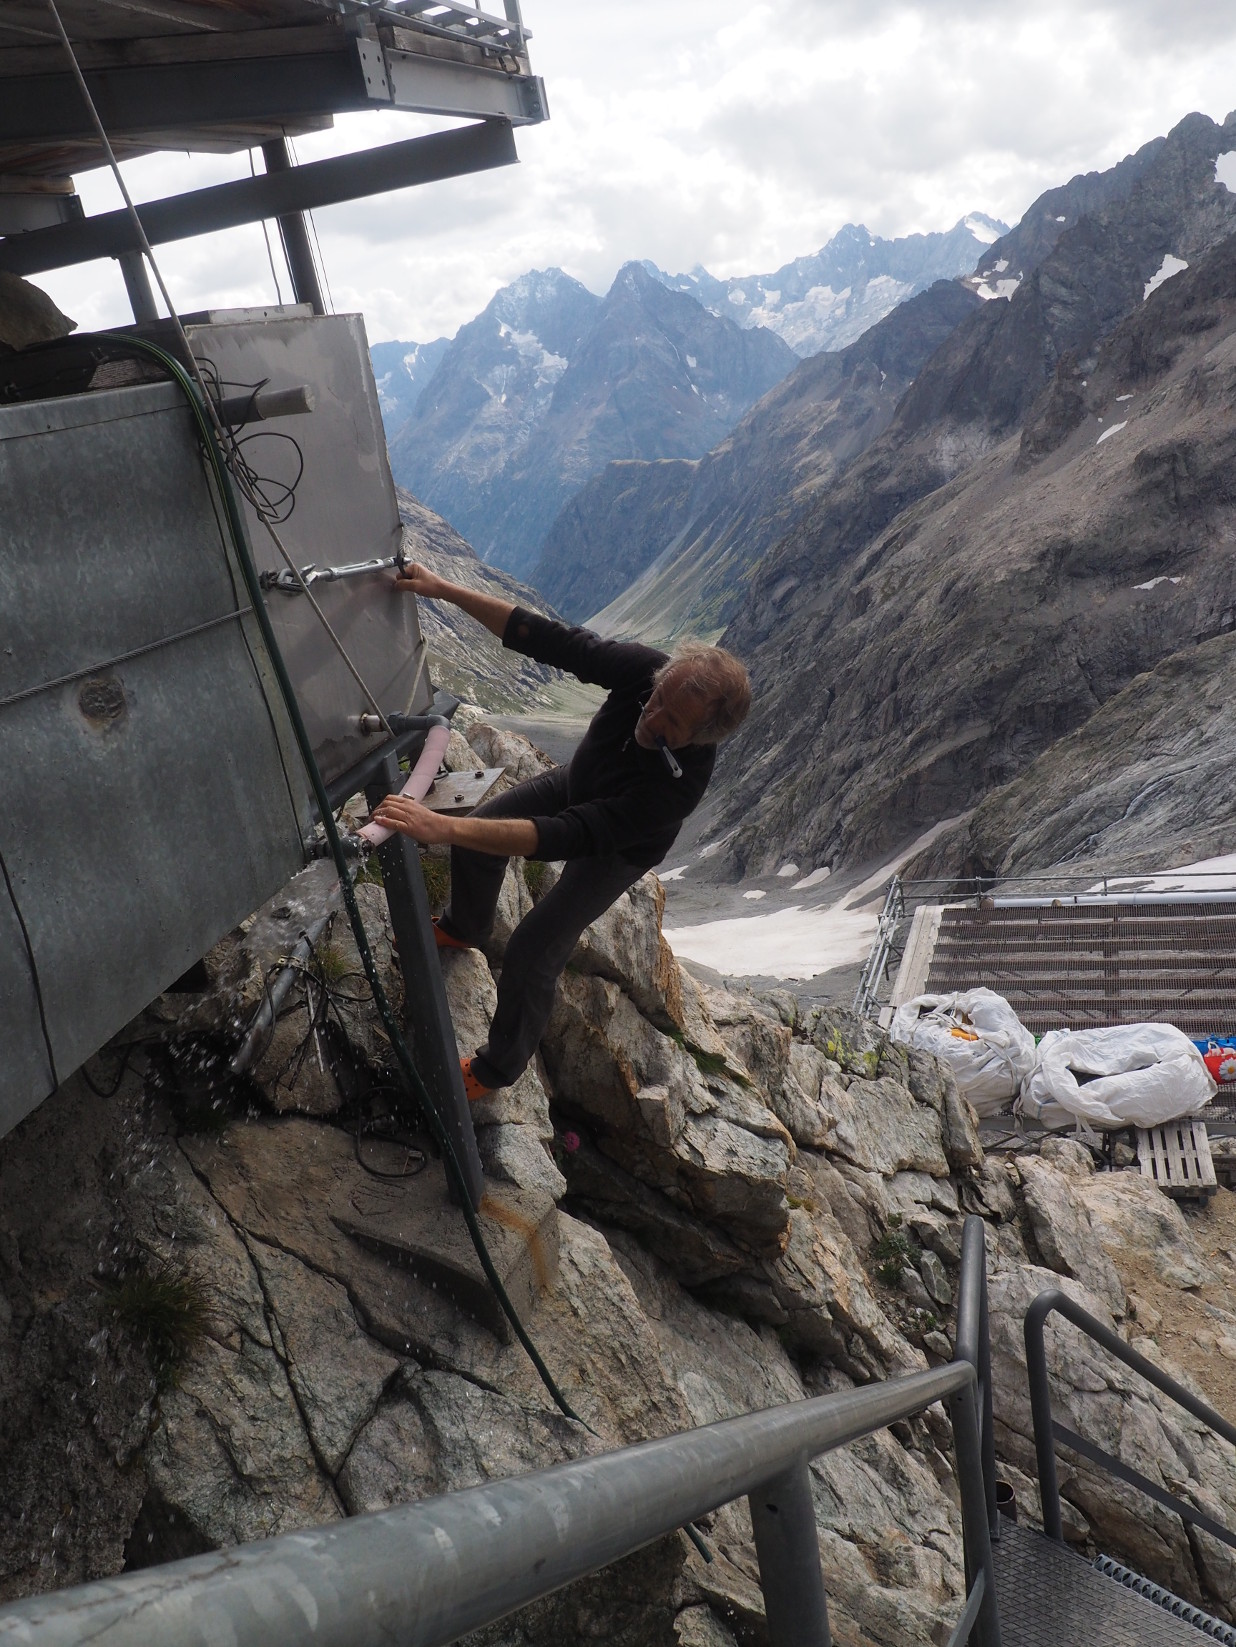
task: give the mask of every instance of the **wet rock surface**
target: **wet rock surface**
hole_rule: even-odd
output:
[[[984,1156],[973,1117],[941,1065],[889,1046],[876,1028],[835,1009],[801,1014],[790,999],[700,987],[681,972],[659,933],[660,890],[650,877],[588,934],[564,982],[538,1067],[476,1109],[489,1192],[481,1216],[497,1251],[524,1251],[523,1319],[582,1424],[561,1414],[458,1257],[435,1163],[418,1172],[404,1143],[405,1171],[381,1178],[365,1168],[351,1110],[296,1114],[254,1080],[249,1108],[203,1121],[129,1070],[106,1100],[75,1079],[0,1144],[0,1483],[16,1511],[0,1540],[0,1588],[9,1597],[363,1512],[936,1364],[951,1357],[963,1216],[973,1210],[987,1220],[998,1454],[1026,1518],[1038,1513],[1021,1318],[1042,1289],[1058,1286],[1221,1408],[1236,1394],[1236,1198],[1223,1191],[1204,1212],[1183,1213],[1134,1172],[1101,1172],[1073,1140],[1026,1141],[1011,1157]],[[813,1463],[812,1486],[836,1640],[862,1647],[946,1641],[963,1603],[960,1521],[947,1420],[934,1411]],[[605,1641],[720,1647],[766,1640],[748,1511],[741,1501],[705,1518],[711,1566],[678,1534],[472,1638],[491,1647]],[[1236,1515],[1236,1452],[1057,1319],[1047,1330],[1053,1397],[1059,1419],[1223,1522]],[[1068,1538],[1087,1551],[1102,1549],[1221,1615],[1236,1588],[1227,1548],[1062,1449],[1060,1473]],[[501,952],[443,957],[461,1048],[483,1035]],[[513,866],[504,898],[511,921],[532,895]],[[248,972],[235,955],[215,972],[244,997]],[[169,996],[144,1026],[176,1022]],[[366,918],[380,934],[380,900],[366,898]]]

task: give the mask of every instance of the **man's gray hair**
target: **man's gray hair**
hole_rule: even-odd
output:
[[[730,735],[742,724],[750,708],[751,686],[746,669],[740,660],[725,649],[688,638],[677,643],[672,656],[654,673],[654,686],[662,684],[672,674],[675,689],[685,690],[700,700],[702,719],[691,736],[694,743],[715,743]]]

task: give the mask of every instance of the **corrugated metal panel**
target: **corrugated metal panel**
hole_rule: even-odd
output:
[[[175,385],[158,384],[0,408],[0,492],[6,504],[0,551],[0,607],[8,616],[0,646],[0,849],[30,948],[0,887],[0,985],[5,1056],[0,1081],[0,1131],[8,1129],[52,1088],[30,973],[37,968],[57,1072],[62,1079],[300,866],[308,803],[253,616],[223,534],[188,408]]]

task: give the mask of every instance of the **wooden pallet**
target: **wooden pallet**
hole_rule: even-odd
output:
[[[1153,1179],[1164,1192],[1176,1199],[1205,1200],[1217,1192],[1217,1179],[1205,1122],[1194,1118],[1187,1118],[1149,1129],[1136,1129],[1139,1166],[1143,1176]]]

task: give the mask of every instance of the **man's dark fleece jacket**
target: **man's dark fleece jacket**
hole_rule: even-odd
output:
[[[715,745],[691,745],[675,752],[683,777],[673,777],[659,749],[647,750],[635,743],[634,730],[658,669],[669,660],[666,653],[639,643],[606,639],[582,627],[571,627],[518,607],[513,610],[502,637],[504,646],[609,690],[609,696],[593,718],[566,769],[566,806],[553,815],[532,817],[538,832],[537,858],[551,861],[616,854],[638,868],[653,868],[664,859],[685,820],[703,796],[715,763]]]

